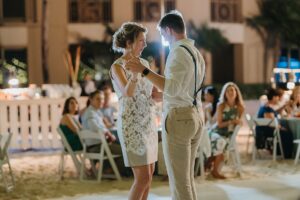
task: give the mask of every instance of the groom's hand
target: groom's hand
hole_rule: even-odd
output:
[[[139,58],[132,58],[134,59],[129,59],[131,60],[126,63],[125,68],[135,73],[142,73],[143,71],[146,67],[141,63]]]

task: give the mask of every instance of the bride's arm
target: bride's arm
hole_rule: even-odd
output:
[[[133,77],[132,77],[129,79],[127,79],[125,73],[125,72],[121,65],[115,64],[113,65],[112,66],[112,77],[116,82],[119,88],[123,95],[123,96],[132,97],[134,93],[137,81],[137,73],[133,73]]]

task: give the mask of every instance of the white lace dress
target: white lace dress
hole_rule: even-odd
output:
[[[139,75],[138,80],[133,97],[124,97],[114,79],[112,79],[114,89],[119,99],[119,110],[117,123],[118,129],[118,135],[121,145],[125,166],[130,167],[146,165],[157,161],[158,147],[158,139],[157,128],[155,124],[155,112],[151,95],[153,86],[151,82]],[[113,63],[123,66],[124,60],[120,58]],[[132,75],[131,71],[124,69],[127,79],[129,79]],[[149,66],[147,61],[141,60],[148,66]]]

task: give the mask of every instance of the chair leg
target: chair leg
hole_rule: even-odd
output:
[[[101,145],[101,149],[99,163],[99,167],[97,175],[97,181],[100,182],[101,182],[102,175],[104,167],[103,168],[104,160],[104,155],[105,157],[104,153],[104,149],[103,145]]]
[[[297,151],[294,163],[296,165],[298,163],[300,155],[300,141],[298,144]]]
[[[277,147],[277,137],[275,136],[273,140],[273,161],[276,161]]]
[[[278,137],[278,141],[281,154],[283,159],[285,159],[285,155],[284,154],[282,142],[280,134],[280,132],[278,132],[277,137]]]
[[[2,176],[2,177],[6,191],[7,192],[11,191],[10,190],[10,186],[9,188],[8,182],[4,173],[4,171],[1,165],[0,169],[0,173]]]
[[[83,181],[84,168],[85,164],[84,166],[85,161],[85,157],[84,155],[81,159],[80,175],[80,181]]]
[[[200,169],[199,170],[200,166],[200,158],[201,160],[200,156],[200,154],[196,163],[195,164],[195,168],[194,173],[197,177],[198,172]]]
[[[121,176],[117,167],[111,153],[109,148],[108,145],[104,145],[104,149],[109,160],[111,166],[114,172],[117,179],[118,180],[120,181],[121,180]]]
[[[202,150],[200,153],[199,159],[201,176],[200,174],[201,179],[205,180],[203,179],[205,179],[205,175],[204,162],[204,158]]]
[[[63,179],[64,167],[64,152],[62,152],[61,155],[59,169],[60,179],[62,180]]]
[[[257,150],[255,142],[255,139],[252,146],[252,161],[254,162],[256,159]]]
[[[250,143],[250,139],[252,135],[252,132],[250,131],[248,136],[246,148],[246,154],[248,154],[249,150]]]
[[[11,166],[9,160],[7,161],[9,168],[9,174],[10,174],[13,185],[14,187],[15,183],[15,180]]]
[[[237,170],[240,176],[241,176],[241,171],[242,173],[241,166],[241,162],[239,153],[235,148],[234,151],[236,162]]]

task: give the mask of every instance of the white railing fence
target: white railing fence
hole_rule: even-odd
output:
[[[0,134],[7,132],[11,132],[13,134],[10,146],[10,149],[15,149],[24,150],[34,148],[38,149],[42,149],[61,148],[60,138],[56,130],[60,120],[63,107],[65,99],[57,99],[41,98],[43,99],[21,100],[0,100]],[[87,98],[78,98],[80,108],[84,108]]]

